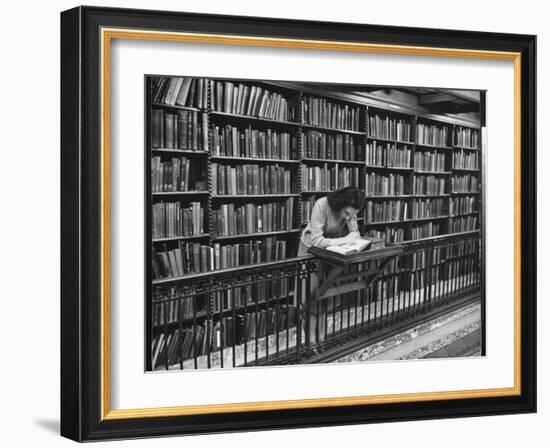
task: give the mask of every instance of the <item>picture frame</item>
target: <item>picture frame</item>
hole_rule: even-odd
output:
[[[92,7],[77,7],[61,14],[61,435],[80,442],[98,440],[305,427],[536,412],[536,111],[536,36],[527,35],[416,28],[329,22]],[[110,340],[111,292],[110,249],[116,235],[110,233],[112,206],[110,195],[111,176],[111,94],[110,87],[112,42],[123,39],[140,41],[229,45],[251,48],[309,49],[318,51],[440,57],[495,61],[512,61],[514,66],[514,339],[514,387],[433,392],[266,401],[121,409],[111,407],[111,349]]]

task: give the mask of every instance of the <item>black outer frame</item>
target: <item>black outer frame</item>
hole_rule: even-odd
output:
[[[427,419],[536,412],[536,97],[536,36],[525,35],[326,22],[94,7],[78,7],[61,13],[61,343],[61,435],[77,441],[83,441],[221,432],[291,428]],[[301,409],[115,420],[100,420],[100,307],[101,303],[100,250],[100,27],[109,27],[269,37],[359,42],[497,51],[521,52],[521,177],[522,225],[521,244],[521,395],[516,396]]]

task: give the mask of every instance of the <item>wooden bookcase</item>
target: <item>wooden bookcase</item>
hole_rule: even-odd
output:
[[[261,87],[284,96],[294,111],[294,120],[282,121],[214,110],[210,85],[215,80],[206,78],[204,92],[206,99],[203,107],[197,108],[151,103],[151,89],[148,94],[146,124],[150,129],[152,111],[156,109],[174,113],[181,110],[197,112],[202,119],[203,132],[208,134],[199,150],[164,148],[152,148],[150,137],[147,142],[146,157],[160,156],[164,161],[176,156],[186,156],[192,164],[202,165],[206,174],[205,191],[152,192],[148,191],[150,206],[163,201],[200,202],[204,212],[204,229],[200,234],[152,239],[152,247],[170,247],[180,241],[196,241],[210,246],[216,243],[233,243],[251,239],[258,240],[274,236],[287,242],[287,257],[295,256],[301,231],[306,223],[303,214],[304,201],[315,201],[335,188],[317,189],[303,187],[308,167],[342,170],[353,170],[357,173],[355,185],[365,190],[367,174],[387,177],[403,176],[404,181],[404,194],[367,194],[367,200],[380,206],[389,201],[402,201],[408,208],[406,219],[366,219],[367,209],[359,218],[361,230],[366,233],[389,232],[393,229],[403,229],[403,235],[397,241],[416,241],[425,236],[415,237],[413,230],[416,226],[439,225],[439,231],[434,234],[426,233],[425,237],[468,231],[480,231],[481,203],[481,131],[479,127],[448,117],[422,114],[402,107],[398,110],[383,102],[360,101],[346,94],[319,89],[313,84],[306,88],[288,83],[247,80],[215,79]],[[221,204],[241,205],[250,202],[264,203],[279,201],[295,197],[292,229],[218,236],[214,235],[212,224],[213,211]],[[212,145],[212,126],[223,127],[227,125],[262,130],[273,129],[290,134],[295,146],[291,148],[291,157],[285,159],[215,155]],[[253,194],[225,195],[212,192],[212,164],[235,166],[249,164],[264,166],[275,165],[291,170],[291,192],[282,194]],[[359,129],[352,130],[309,124],[304,121],[306,97],[316,97],[340,106],[359,109]],[[305,148],[308,132],[320,132],[335,138],[343,136],[354,140],[359,156],[352,160],[310,157]],[[410,150],[410,164],[406,166],[395,166],[391,164],[367,164],[366,147],[369,143]],[[377,135],[368,120],[376,115],[383,119],[401,120],[410,126],[409,139]],[[417,127],[422,125],[446,127],[448,133],[445,143],[420,142]],[[444,158],[444,169],[437,172],[415,168],[414,159],[422,154],[436,154]],[[444,204],[443,211],[436,215],[412,217],[412,205],[414,201],[428,201],[432,203],[438,200]],[[414,186],[416,178],[433,177],[444,184],[444,192],[416,193]],[[454,179],[470,180],[476,191],[450,188]],[[455,158],[475,157],[477,153],[477,165],[459,166]],[[177,277],[153,280],[152,284],[164,284],[193,276],[193,273]],[[467,132],[478,132],[477,145],[472,147]],[[477,221],[466,223],[461,227],[461,220]],[[473,202],[472,208],[468,208],[467,201]]]

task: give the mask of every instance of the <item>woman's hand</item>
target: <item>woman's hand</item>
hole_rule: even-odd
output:
[[[356,241],[356,240],[360,238],[360,236],[358,232],[350,232],[349,234],[342,238],[345,240],[344,244],[352,243]]]
[[[329,238],[324,239],[325,242],[326,240],[326,246],[321,246],[325,248],[332,245],[335,246],[340,246],[354,242],[361,237],[359,233],[354,231],[347,234],[346,236],[337,238],[333,238],[329,239]]]

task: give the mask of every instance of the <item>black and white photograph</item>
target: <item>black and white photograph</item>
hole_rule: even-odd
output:
[[[64,448],[91,441],[96,448],[192,445],[220,448],[338,448],[343,445],[421,448],[540,448],[549,437],[550,387],[546,387],[550,334],[543,309],[550,296],[550,199],[550,151],[543,149],[550,102],[539,83],[550,75],[550,26],[543,2],[484,2],[465,0],[445,7],[433,0],[366,2],[253,1],[93,0],[85,5],[69,0],[42,2],[7,2],[3,22],[2,173],[2,361],[2,447]]]
[[[204,78],[183,73],[176,75],[145,75],[145,254],[145,349],[146,371],[186,370],[411,360],[485,356],[484,223],[484,178],[486,142],[486,91],[482,90],[306,82],[235,78]]]

